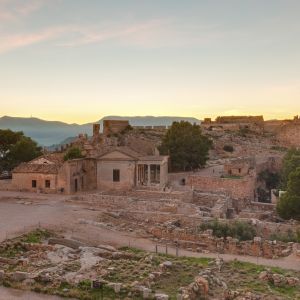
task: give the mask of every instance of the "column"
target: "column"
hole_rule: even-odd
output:
[[[150,164],[146,165],[148,166],[148,181],[147,185],[150,186],[151,184],[151,165]]]

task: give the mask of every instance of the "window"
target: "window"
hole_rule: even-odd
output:
[[[45,180],[45,188],[50,188],[50,180]]]
[[[32,180],[32,188],[36,188],[37,186],[37,181],[36,180]]]
[[[114,169],[113,172],[113,182],[119,182],[120,180],[120,170],[118,169]]]

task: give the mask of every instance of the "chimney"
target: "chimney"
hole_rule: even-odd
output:
[[[100,132],[100,124],[93,124],[93,134],[94,138],[95,136],[99,136]]]

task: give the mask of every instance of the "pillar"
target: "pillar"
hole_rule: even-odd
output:
[[[147,185],[150,186],[151,184],[151,165],[150,164],[146,165],[148,166],[148,181]]]

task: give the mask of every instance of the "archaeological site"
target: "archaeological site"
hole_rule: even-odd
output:
[[[128,120],[105,120],[102,126],[94,123],[91,136],[83,132],[66,144],[62,144],[53,151],[45,148],[39,156],[15,166],[11,171],[11,177],[0,179],[0,292],[7,293],[7,300],[11,292],[18,290],[25,299],[33,299],[37,295],[49,295],[50,299],[124,299],[191,300],[212,299],[219,300],[300,299],[300,222],[299,207],[292,208],[290,213],[282,203],[292,192],[292,166],[300,167],[300,119],[264,121],[263,116],[220,116],[214,120],[207,118],[199,125],[176,121],[172,126],[132,126]],[[202,155],[197,152],[204,143]]]

